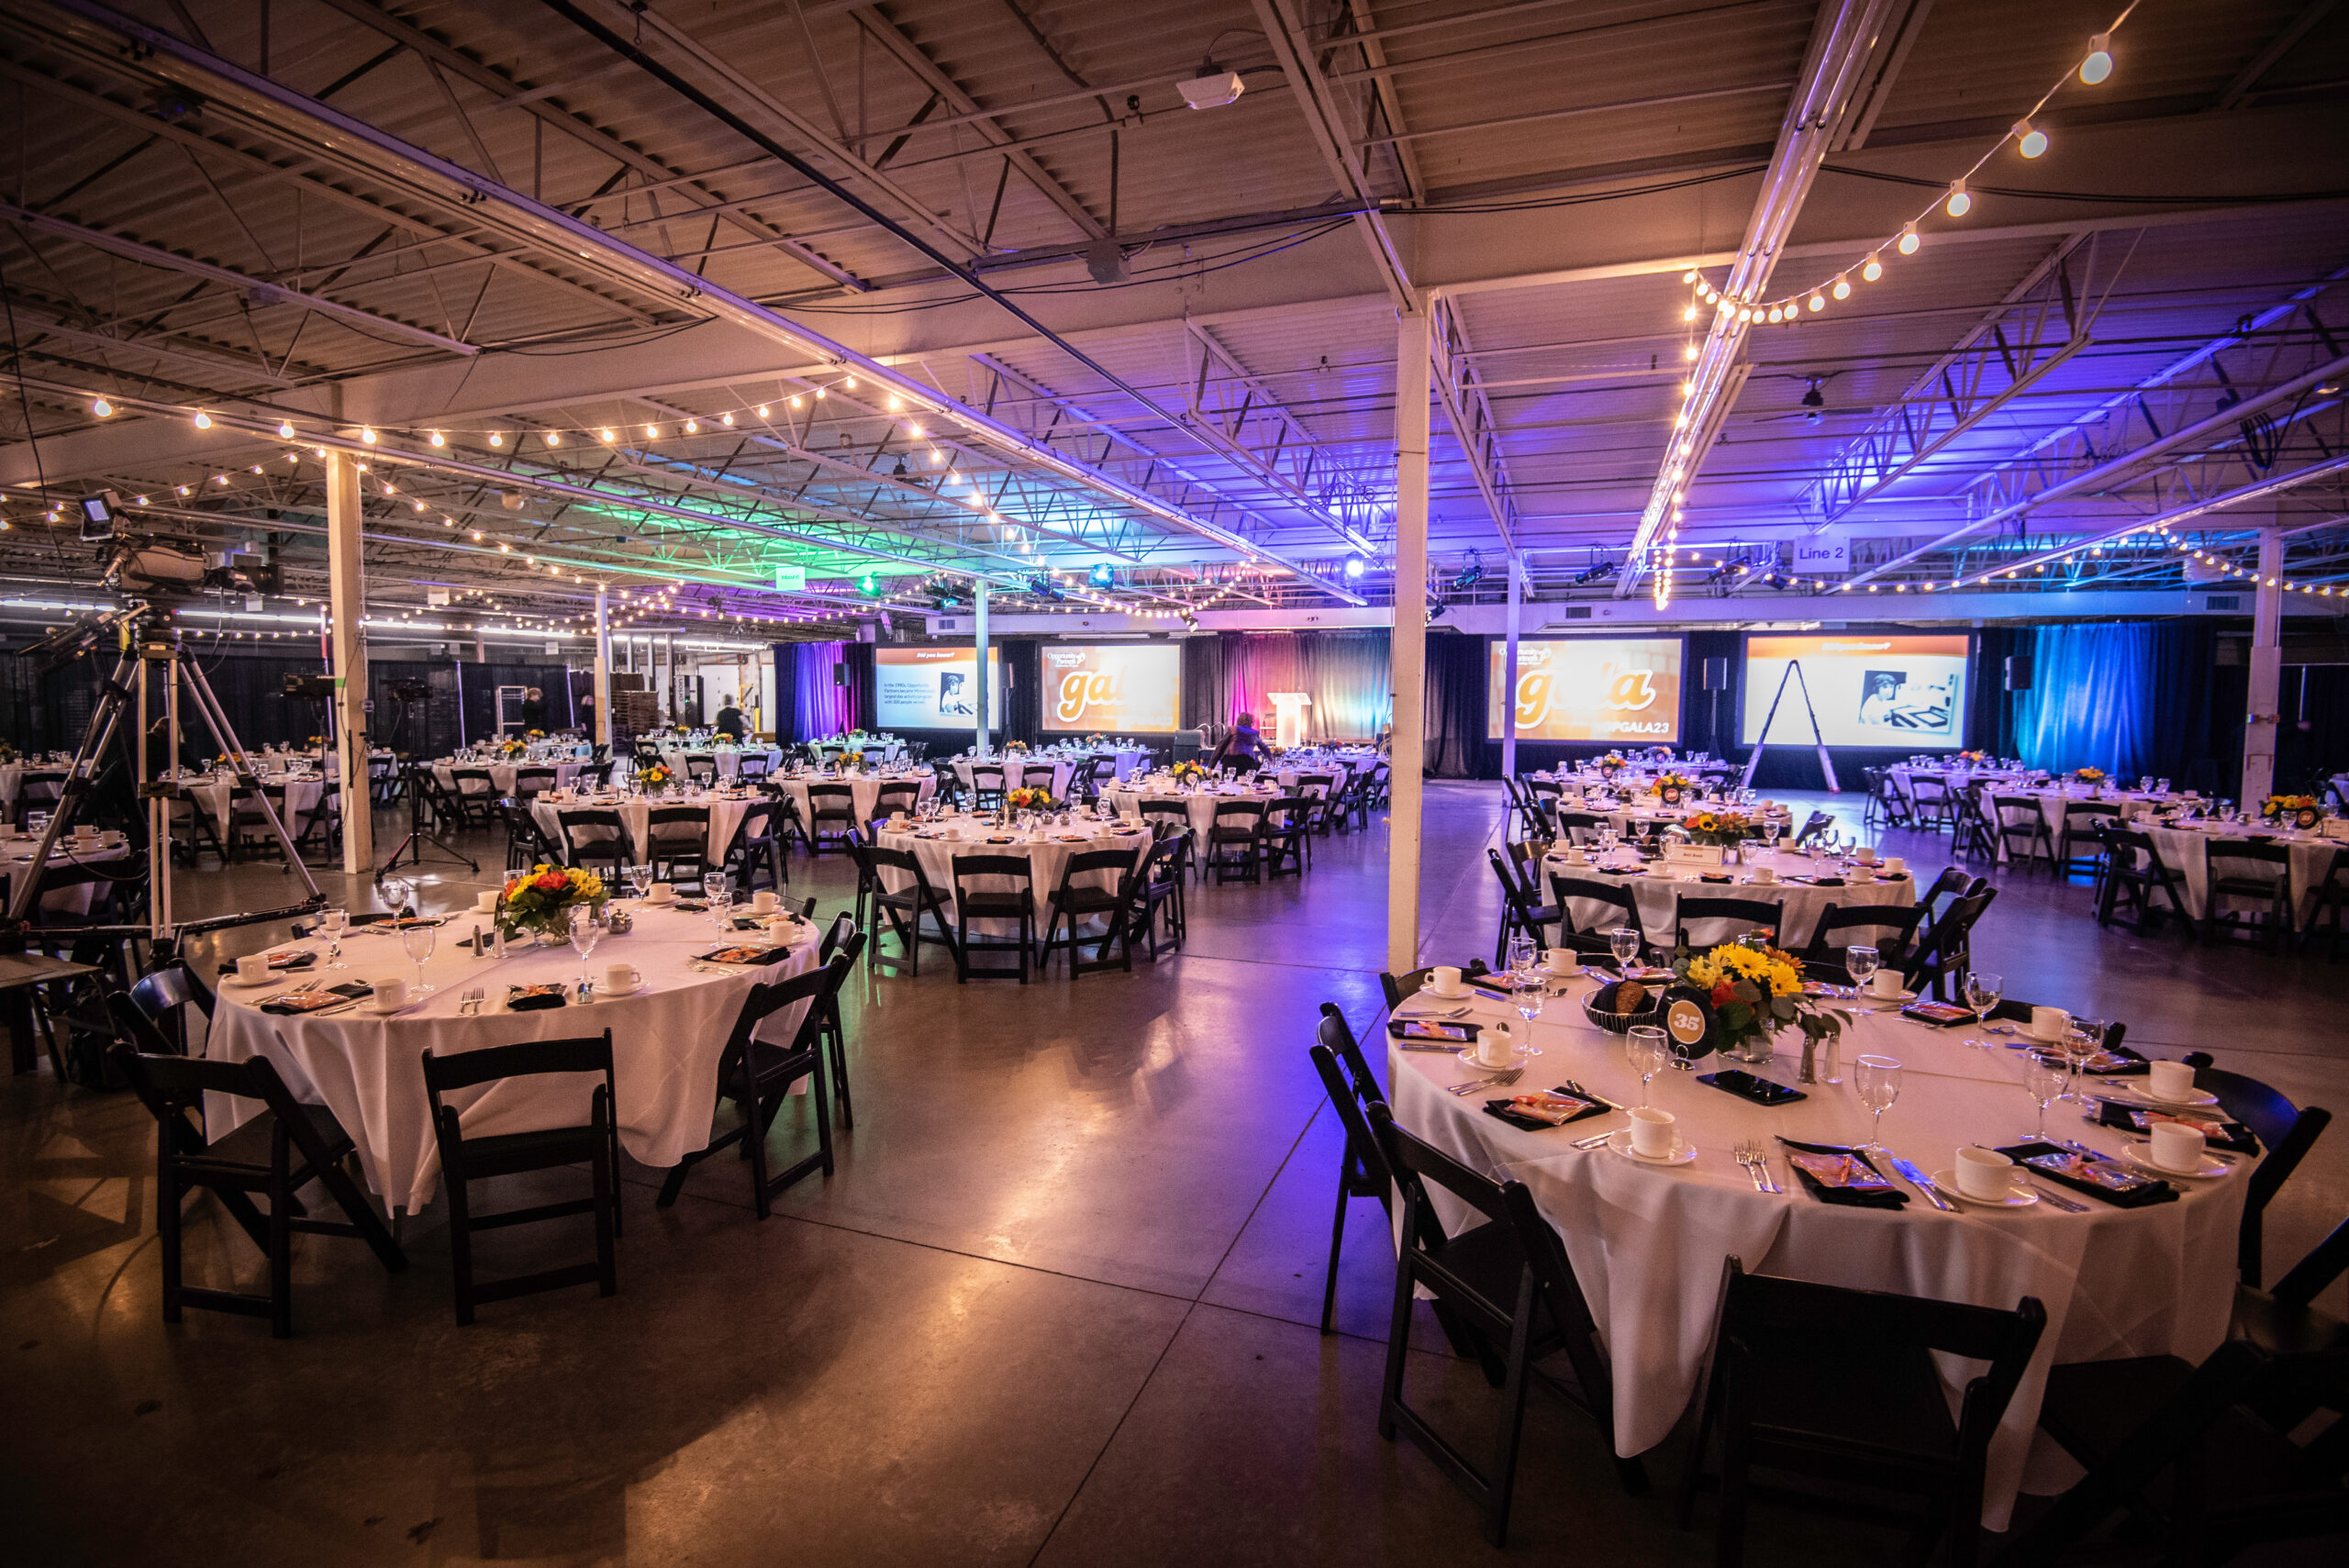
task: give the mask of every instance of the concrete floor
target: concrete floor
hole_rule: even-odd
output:
[[[1392,1265],[1375,1202],[1353,1206],[1334,1338],[1315,1331],[1340,1135],[1304,1052],[1319,1003],[1334,999],[1366,1036],[1377,1020],[1385,944],[1385,829],[1325,841],[1302,882],[1195,890],[1187,951],[1128,976],[957,987],[942,963],[918,979],[858,977],[851,1020],[857,1120],[833,1179],[805,1182],[761,1225],[734,1160],[699,1166],[674,1209],[650,1207],[658,1173],[633,1168],[617,1298],[581,1289],[487,1307],[474,1328],[451,1326],[445,1237],[430,1211],[406,1228],[411,1270],[388,1277],[356,1241],[300,1240],[294,1340],[273,1342],[260,1321],[196,1311],[170,1329],[159,1321],[150,1121],[134,1099],[17,1077],[0,1094],[0,1557],[12,1563],[189,1562],[1445,1563],[1490,1560],[1468,1506],[1421,1453],[1374,1431]],[[2301,1100],[2349,1108],[2335,966],[2105,933],[2087,918],[2087,889],[2015,876],[1976,938],[1980,964],[2005,971],[2010,993],[2126,1018],[2132,1044],[2206,1048]],[[1709,1562],[1711,1534],[1671,1527],[1677,1440],[1650,1461],[1663,1494],[1626,1499],[1587,1421],[1534,1397],[1508,1556],[1649,1565]],[[1489,954],[1497,900],[1482,851],[1501,828],[1497,785],[1431,787],[1421,906],[1430,962]],[[1883,1561],[1900,1546],[1897,1532],[1761,1506],[1748,1542],[1755,1562]],[[2349,1211],[2349,1133],[2323,1140],[2271,1214],[2271,1273]],[[1481,1447],[1492,1397],[1471,1368],[1433,1352],[1416,1357],[1412,1385]],[[257,1254],[208,1201],[194,1205],[190,1279],[258,1287]],[[273,865],[180,878],[184,914],[281,903],[290,883]],[[491,1238],[489,1255],[519,1270],[581,1246],[558,1225]],[[792,864],[828,917],[852,887],[845,861]],[[423,891],[428,909],[462,905],[489,879],[441,865]],[[1931,873],[1947,856],[1931,840],[1883,842]],[[778,1151],[807,1147],[805,1107],[777,1123]],[[234,935],[223,954],[265,941],[263,927]],[[361,908],[364,888],[321,879]]]

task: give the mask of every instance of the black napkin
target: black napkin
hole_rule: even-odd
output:
[[[1514,1108],[1512,1100],[1507,1098],[1486,1101],[1483,1107],[1486,1113],[1514,1126],[1531,1131],[1550,1130],[1594,1117],[1609,1114],[1620,1107],[1601,1097],[1577,1088],[1560,1086],[1547,1092],[1554,1095],[1584,1102],[1586,1106],[1559,1123],[1523,1114]]]
[[[2123,1209],[2177,1200],[2178,1193],[2171,1184],[2129,1169],[2124,1163],[2104,1156],[2082,1156],[2076,1151],[2047,1142],[2027,1142],[1997,1150],[2037,1175]],[[2114,1173],[2121,1184],[2113,1185],[2045,1164],[2031,1162],[2046,1158],[2058,1162],[2086,1159],[2093,1168]]]
[[[1826,1185],[1791,1159],[1787,1166],[1800,1179],[1812,1196],[1821,1202],[1838,1206],[1899,1210],[1909,1202],[1909,1192],[1889,1184],[1889,1180],[1868,1154],[1854,1147],[1798,1142],[1780,1137],[1777,1141],[1790,1151],[1827,1155],[1847,1155],[1858,1160],[1888,1184],[1883,1188],[1855,1189]]]
[[[2256,1158],[2261,1150],[2255,1137],[2245,1125],[2214,1115],[2206,1118],[2102,1100],[2099,1107],[2098,1120],[2102,1126],[2145,1136],[2154,1118],[2166,1114],[2174,1119],[2188,1121],[2205,1129],[2209,1146]]]
[[[282,962],[273,962],[270,966],[272,973],[282,974],[307,970],[315,966],[319,955],[315,952],[306,952],[297,957]],[[235,973],[237,966],[233,962],[224,962],[219,965],[218,973],[226,975]]]
[[[2150,1061],[2141,1054],[2124,1046],[2106,1047],[2106,1053],[2125,1059],[2118,1065],[2090,1070],[2091,1075],[2102,1077],[2143,1076],[2149,1073]]]
[[[510,987],[507,1006],[508,1011],[545,1010],[567,1006],[567,997],[564,987],[559,985],[550,988],[526,987]]]

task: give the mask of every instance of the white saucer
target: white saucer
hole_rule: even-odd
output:
[[[261,981],[248,981],[231,973],[221,977],[221,984],[227,987],[240,989],[254,989],[276,984],[290,977],[288,972],[277,972],[273,971]]]
[[[1905,989],[1889,995],[1880,994],[1866,986],[1859,986],[1853,999],[1856,1001],[1874,1001],[1890,1004],[1903,1004],[1917,999],[1919,993]]]
[[[640,901],[643,906],[657,909],[672,908],[683,901],[679,898],[674,895],[666,899],[656,899],[648,895]]]
[[[2200,1166],[2192,1171],[2176,1171],[2161,1166],[2153,1161],[2143,1146],[2132,1143],[2123,1146],[2120,1158],[2142,1173],[2160,1178],[2176,1178],[2190,1180],[2210,1180],[2233,1173],[2235,1164],[2205,1152]]]
[[[1476,1056],[1476,1049],[1474,1045],[1464,1048],[1455,1053],[1464,1064],[1473,1069],[1497,1073],[1507,1071],[1511,1067],[1521,1067],[1532,1057],[1542,1054],[1540,1049],[1528,1046],[1514,1047],[1510,1062],[1504,1066],[1497,1066],[1481,1060]]]
[[[1451,991],[1442,990],[1431,984],[1422,986],[1418,994],[1449,1002],[1473,999],[1472,989],[1464,985],[1458,989]]]
[[[1676,1140],[1673,1152],[1668,1155],[1656,1157],[1641,1154],[1631,1148],[1629,1129],[1619,1129],[1609,1136],[1606,1148],[1636,1162],[1647,1165],[1677,1166],[1692,1162],[1697,1156],[1697,1151],[1691,1143],[1675,1133]]]
[[[1932,1173],[1932,1186],[1943,1196],[1967,1205],[1997,1208],[2020,1208],[2036,1204],[2040,1201],[2039,1195],[2022,1181],[2017,1180],[2009,1196],[2003,1199],[1982,1198],[1965,1192],[1957,1184],[1956,1173],[1953,1170],[1942,1170]]]
[[[607,997],[622,997],[634,995],[648,988],[640,980],[637,984],[622,988],[614,988],[600,983],[595,986],[594,993],[598,998]]]
[[[402,1002],[399,1006],[391,1007],[380,1006],[372,997],[360,1001],[357,1010],[375,1017],[390,1017],[405,1011],[421,998],[410,998]]]
[[[2192,1091],[2188,1096],[2179,1099],[2157,1097],[2152,1093],[2149,1083],[2142,1086],[2132,1084],[2127,1087],[2116,1089],[2115,1096],[2155,1108],[2172,1108],[2185,1106],[2210,1106],[2219,1105],[2219,1097],[2214,1094],[2199,1090]]]

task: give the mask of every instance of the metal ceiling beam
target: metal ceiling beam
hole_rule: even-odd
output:
[[[1437,394],[1505,550],[1513,562],[1520,561],[1520,518],[1514,494],[1504,466],[1498,433],[1484,380],[1460,319],[1458,303],[1438,290],[1429,292],[1431,346]]]
[[[1791,96],[1763,183],[1722,292],[1728,302],[1748,304],[1762,297],[1825,156],[1853,116],[1869,61],[1889,35],[1896,35],[1915,0],[1826,0],[1819,11],[1798,86]],[[1620,574],[1615,595],[1629,596],[1640,576],[1636,564],[1653,546],[1700,469],[1732,402],[1732,383],[1743,362],[1749,327],[1732,308],[1717,311],[1689,378],[1689,387],[1630,546],[1634,566]]]
[[[58,235],[145,265],[193,274],[234,287],[255,306],[295,305],[339,319],[389,332],[451,353],[469,356],[480,353],[478,346],[393,317],[326,297],[269,283],[263,279],[108,232],[0,202],[0,219]]]

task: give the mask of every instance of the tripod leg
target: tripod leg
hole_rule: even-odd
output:
[[[125,681],[137,662],[137,652],[126,649],[104,686],[60,792],[57,808],[52,812],[25,874],[13,879],[6,916],[9,924],[25,923],[39,894],[39,870],[48,864],[55,845],[67,828],[88,789],[99,758],[103,756],[132,691]]]

